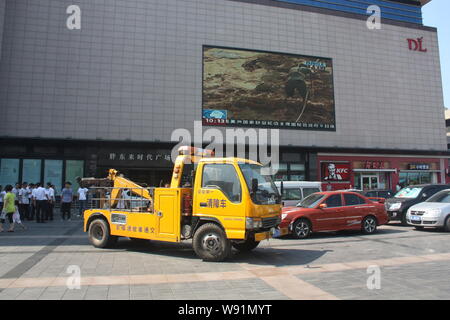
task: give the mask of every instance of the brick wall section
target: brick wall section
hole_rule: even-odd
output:
[[[281,131],[282,145],[403,149],[447,150],[446,143],[442,88],[437,36],[434,30],[384,24],[382,30],[372,31],[367,29],[363,20],[226,0],[74,0],[17,0],[8,2],[5,19],[0,76],[0,102],[5,120],[0,128],[0,135],[34,137],[92,139],[129,139],[138,141],[169,140],[174,128],[193,128],[193,120],[201,120],[202,72],[202,45],[215,45],[328,57],[333,58],[337,132]],[[67,6],[75,2],[82,8],[82,31],[69,31],[65,26]],[[424,37],[427,53],[409,52],[406,39]]]

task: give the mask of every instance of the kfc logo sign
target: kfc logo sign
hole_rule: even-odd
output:
[[[423,47],[423,37],[415,39],[407,39],[409,48],[410,51],[412,51],[427,52],[428,50],[427,49]]]
[[[350,179],[351,168],[349,163],[334,163],[328,162],[330,163],[322,163],[322,180],[325,181],[329,181],[331,182],[336,181],[349,181]]]

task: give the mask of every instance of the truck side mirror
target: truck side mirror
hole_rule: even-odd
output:
[[[255,194],[258,190],[259,184],[257,179],[252,179],[252,193]]]
[[[323,209],[327,208],[327,204],[325,203],[323,203],[319,205],[320,210],[321,209]]]

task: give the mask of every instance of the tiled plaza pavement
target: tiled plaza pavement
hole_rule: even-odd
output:
[[[376,235],[364,236],[357,232],[345,232],[334,234],[318,234],[307,240],[277,239],[262,243],[254,252],[246,254],[235,253],[228,261],[221,263],[206,263],[196,257],[189,242],[181,244],[151,243],[147,245],[135,245],[126,239],[121,239],[116,248],[104,250],[93,248],[82,231],[82,224],[79,219],[69,222],[55,221],[44,224],[27,222],[28,230],[0,234],[0,299],[165,299],[231,299],[235,300],[316,299],[450,299],[450,284],[447,280],[450,273],[450,234],[439,231],[417,231],[411,228],[397,225],[382,226]],[[367,286],[367,267],[377,265],[381,271],[381,289],[369,290]],[[70,275],[67,271],[69,266],[79,266],[81,273],[81,289],[69,290],[66,284]]]

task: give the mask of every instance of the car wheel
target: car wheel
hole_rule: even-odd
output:
[[[230,255],[231,251],[231,243],[222,228],[217,225],[213,223],[206,223],[198,228],[195,233],[193,237],[193,248],[197,255],[205,261],[218,262],[223,261]]]
[[[445,221],[444,224],[444,231],[449,232],[450,232],[450,216],[448,216]]]
[[[311,225],[309,221],[305,219],[300,219],[296,221],[293,226],[293,234],[299,239],[304,239],[309,237],[312,231]]]
[[[362,229],[363,233],[368,234],[372,234],[376,232],[377,228],[377,219],[373,216],[368,216],[366,217],[365,217],[362,223]]]

